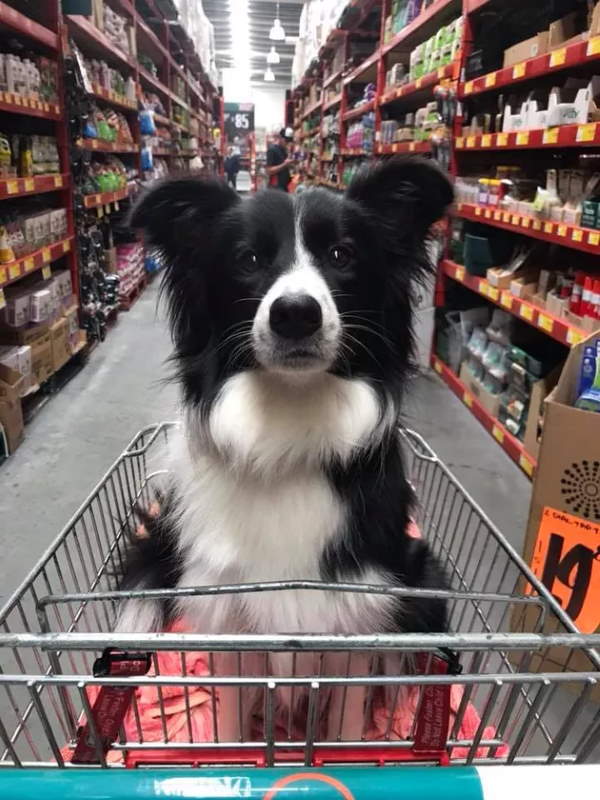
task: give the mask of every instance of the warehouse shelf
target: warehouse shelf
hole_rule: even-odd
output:
[[[500,228],[544,241],[600,256],[600,231],[549,220],[545,220],[511,211],[503,210],[487,206],[458,202],[456,208],[456,214],[461,217]]]
[[[342,99],[342,92],[336,96],[323,104],[323,110],[324,112],[335,106],[340,103],[341,103]]]
[[[375,100],[373,100],[363,103],[359,106],[350,110],[343,114],[342,120],[347,121],[352,120],[372,111],[375,107]]]
[[[563,319],[550,314],[547,310],[515,296],[507,289],[503,290],[493,286],[485,278],[469,275],[464,266],[447,259],[442,262],[442,268],[445,275],[469,288],[515,316],[548,335],[560,343],[570,347],[577,344],[590,334]]]
[[[4,178],[0,179],[0,199],[13,198],[35,194],[45,193],[59,190],[68,186],[70,178],[69,174],[48,174],[24,178]]]
[[[340,152],[342,156],[348,156],[353,157],[366,156],[370,154],[362,148],[341,148]]]
[[[456,150],[502,150],[551,148],[600,146],[600,123],[593,122],[579,125],[565,125],[541,129],[521,130],[523,131],[457,137],[455,141]]]
[[[375,153],[379,155],[387,155],[403,153],[417,153],[426,154],[431,153],[431,141],[411,141],[409,142],[398,142],[386,144],[379,144],[375,146]]]
[[[60,121],[62,112],[60,106],[57,104],[50,103],[16,93],[2,91],[0,94],[0,112],[7,112],[21,115],[38,117],[54,121]]]
[[[136,63],[127,52],[126,53],[111,42],[109,38],[84,16],[80,15],[70,15],[66,17],[69,28],[76,41],[83,47],[86,53],[93,52],[100,56],[133,70],[136,68]]]
[[[323,88],[326,88],[337,80],[339,80],[342,76],[342,70],[338,70],[323,81]]]
[[[85,138],[80,141],[80,145],[83,149],[101,152],[120,153],[124,154],[131,153],[139,153],[139,145],[132,143],[119,143],[107,142],[99,139]]]
[[[60,42],[58,35],[44,26],[8,5],[6,2],[0,2],[0,26],[8,28],[14,33],[24,35],[36,43],[54,51],[58,50]]]
[[[114,192],[105,192],[84,196],[84,206],[89,209],[107,205],[121,201],[129,196],[129,188],[127,187]]]
[[[458,14],[461,9],[460,0],[436,0],[431,6],[421,13],[410,23],[395,35],[391,40],[384,44],[381,53],[385,55],[400,45],[405,48],[409,48],[426,39],[433,33],[439,25],[443,24],[443,18],[454,11]]]
[[[38,249],[32,252],[27,255],[8,263],[0,264],[0,288],[19,280],[23,277],[43,268],[45,265],[57,260],[70,251],[72,246],[72,237],[66,237],[66,238]]]
[[[107,89],[96,83],[92,83],[92,89],[91,96],[104,101],[116,107],[125,109],[131,111],[137,111],[138,107],[138,104],[137,100],[131,100],[124,96],[112,90]]]
[[[319,101],[315,103],[311,106],[302,114],[301,119],[305,120],[317,111],[321,110],[322,103],[319,99]]]
[[[374,52],[359,65],[352,70],[343,80],[344,87],[360,78],[375,66],[380,56],[380,52],[378,48]],[[363,82],[367,82],[365,79]]]
[[[533,477],[537,464],[536,459],[527,452],[522,442],[512,435],[501,422],[490,413],[452,370],[434,354],[431,359],[431,365],[435,371],[470,411],[508,455],[516,462],[529,478]]]
[[[378,105],[383,106],[401,98],[415,94],[429,88],[433,88],[441,80],[452,77],[457,71],[458,65],[451,63],[417,79],[411,82],[387,88],[378,100]]]

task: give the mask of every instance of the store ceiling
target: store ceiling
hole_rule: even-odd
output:
[[[264,85],[263,75],[267,66],[266,55],[274,44],[280,56],[280,64],[271,66],[277,81],[267,85],[290,88],[291,80],[291,71],[294,48],[294,42],[274,42],[269,39],[269,32],[276,14],[277,5],[275,0],[248,0],[249,23],[251,54],[252,83]],[[226,0],[202,0],[204,11],[215,28],[215,45],[217,53],[217,67],[221,69],[233,66],[233,57],[230,18],[230,3]],[[299,20],[304,0],[280,0],[279,9],[280,18],[287,37],[297,37],[299,32]]]

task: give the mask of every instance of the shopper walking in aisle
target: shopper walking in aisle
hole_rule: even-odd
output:
[[[225,160],[224,167],[228,183],[235,189],[237,189],[237,178],[240,168],[240,158],[239,149],[236,153],[237,149],[230,145],[228,152],[228,155]]]
[[[293,140],[293,131],[289,128],[282,128],[276,138],[276,141],[271,143],[267,150],[267,156],[266,169],[269,179],[269,187],[279,189],[287,192],[291,176],[289,167],[293,163],[293,159],[288,157],[288,151],[286,145]]]

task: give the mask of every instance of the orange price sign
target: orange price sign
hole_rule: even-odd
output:
[[[600,524],[579,517],[547,506],[543,509],[531,563],[532,570],[554,596],[582,633],[594,633],[600,624],[600,559],[598,555],[600,544]],[[576,484],[570,483],[569,494],[585,491]]]

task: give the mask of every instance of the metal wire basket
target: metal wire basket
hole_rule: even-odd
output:
[[[418,502],[417,525],[449,572],[452,589],[447,594],[451,633],[443,635],[199,635],[174,631],[150,635],[114,635],[113,630],[128,531],[135,522],[135,506],[151,506],[162,471],[149,466],[163,462],[173,423],[164,423],[144,429],[126,448],[0,612],[0,740],[3,744],[0,767],[67,767],[74,762],[110,766],[250,764],[260,766],[291,764],[382,764],[404,762],[467,764],[576,764],[594,759],[600,742],[597,683],[600,679],[599,636],[581,636],[565,613],[470,496],[416,433],[400,432]],[[179,593],[206,594],[259,591],[309,591],[426,594],[423,590],[302,582],[181,589]],[[240,717],[250,701],[260,712],[260,725],[228,741],[219,735],[219,697],[235,703]],[[111,741],[101,734],[95,702],[103,691],[124,708]],[[278,698],[283,691],[306,695],[301,720],[278,720]],[[206,693],[211,735],[199,737],[194,724],[195,698],[200,686]],[[435,745],[427,746],[436,704],[450,704],[441,745],[437,730]],[[360,701],[363,724],[358,735],[345,737],[341,718],[355,709]],[[156,693],[152,736],[145,728],[140,697],[144,690]],[[144,669],[127,671],[105,669],[114,654],[132,663],[149,659]],[[206,654],[207,672],[200,677],[189,673],[190,657],[199,651]],[[340,725],[323,733],[322,714],[337,701]],[[275,653],[288,655],[289,673],[274,675],[268,664]],[[175,691],[179,699],[182,725],[174,737],[169,704]],[[401,732],[396,729],[398,705],[409,702],[412,716]],[[164,653],[176,654],[181,669],[164,674]],[[243,667],[248,653],[264,666],[249,676]],[[215,669],[216,659],[228,654],[227,669]],[[84,737],[87,757],[73,759]],[[377,735],[371,732],[375,710],[381,715]],[[344,666],[328,671],[331,656]],[[381,669],[382,659],[394,668]]]

